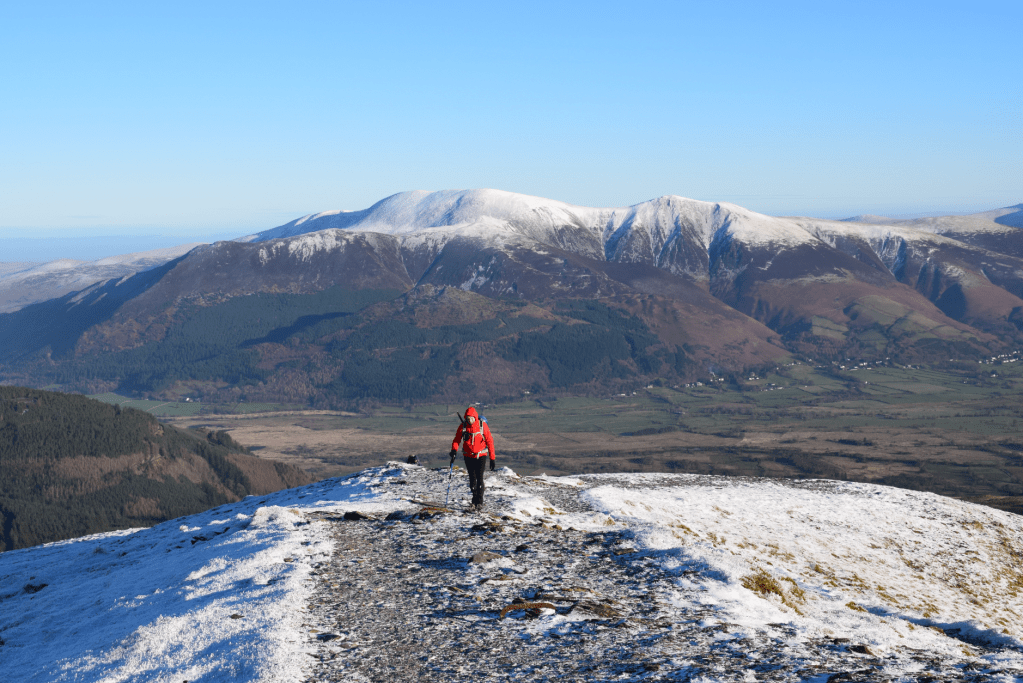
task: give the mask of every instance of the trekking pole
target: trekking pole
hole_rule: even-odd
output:
[[[448,508],[448,503],[452,478],[453,470],[453,460],[452,460],[449,467],[449,483],[446,496],[445,503],[445,508]]]
[[[449,483],[446,496],[445,503],[445,508],[448,508],[448,503],[450,492],[452,478],[453,472],[453,464],[454,460],[452,458],[449,468]],[[462,413],[455,413],[458,415],[460,422],[464,429],[465,425],[465,421],[461,414]]]

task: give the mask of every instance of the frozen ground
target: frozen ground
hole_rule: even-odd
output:
[[[677,475],[591,475],[575,478],[518,478],[509,469],[490,474],[487,513],[463,513],[466,477],[456,470],[449,509],[443,509],[448,473],[394,465],[238,503],[149,529],[100,535],[0,555],[0,671],[11,681],[467,681],[471,680],[860,681],[1023,681],[1023,604],[1023,524],[1018,516],[929,494],[866,485],[820,481],[786,482]]]

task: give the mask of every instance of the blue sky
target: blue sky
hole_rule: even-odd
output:
[[[403,190],[491,187],[591,206],[621,206],[668,194],[739,204],[768,214],[840,217],[863,213],[895,215],[976,211],[1023,202],[1023,62],[1016,37],[1023,14],[1021,2],[589,2],[276,3],[12,3],[0,5],[0,238],[9,261],[43,238],[56,250],[61,238],[101,236],[143,246],[248,234],[317,210],[363,208]]]

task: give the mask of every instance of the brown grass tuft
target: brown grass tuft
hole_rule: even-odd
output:
[[[742,586],[758,594],[762,597],[766,597],[770,594],[775,594],[784,599],[784,594],[781,587],[775,579],[769,574],[763,570],[759,570],[755,573],[746,576],[741,579]]]
[[[503,619],[510,611],[523,610],[556,609],[556,608],[553,604],[545,602],[524,602],[506,606],[500,611],[499,619]]]

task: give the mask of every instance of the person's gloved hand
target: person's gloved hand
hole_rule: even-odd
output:
[[[495,459],[491,459],[489,463],[489,467],[490,471],[494,471],[495,469]]]
[[[457,449],[451,449],[450,454],[449,452],[450,462],[452,465],[454,461],[457,453]]]

